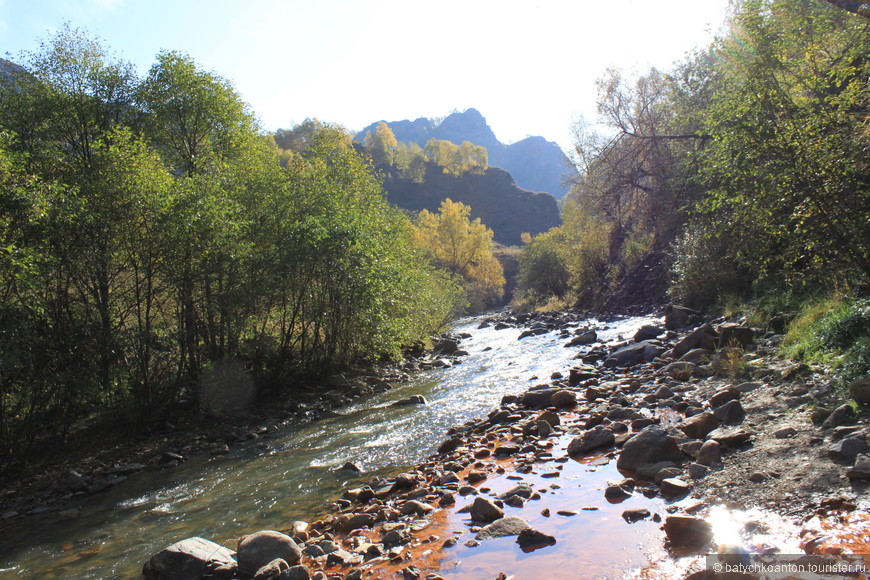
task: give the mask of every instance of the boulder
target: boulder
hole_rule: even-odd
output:
[[[216,566],[222,566],[235,567],[236,561],[232,551],[211,541],[198,537],[192,537],[173,544],[154,555],[145,563],[142,573],[144,580],[199,580],[206,569]],[[257,572],[258,567],[252,571]]]
[[[459,437],[451,437],[441,443],[437,450],[438,454],[450,453],[454,451],[465,443],[463,439]]]
[[[282,576],[277,580],[309,580],[311,576],[309,569],[303,565],[295,565],[297,566],[292,566],[285,571],[283,576]]]
[[[576,393],[568,390],[560,390],[552,394],[551,399],[551,405],[559,409],[565,409],[573,407],[576,405]]]
[[[712,327],[708,324],[704,324],[695,329],[688,334],[676,343],[673,348],[673,355],[678,358],[683,356],[694,349],[703,349],[712,352],[715,348],[718,338]]]
[[[487,498],[477,497],[472,504],[470,510],[471,519],[476,522],[485,523],[489,523],[504,517],[504,511]]]
[[[727,323],[718,326],[719,338],[719,344],[720,348],[729,347],[737,347],[743,349],[754,343],[754,331],[749,327],[733,323]]]
[[[700,348],[695,348],[686,353],[679,358],[679,362],[688,362],[700,365],[710,362],[711,356],[710,351]]]
[[[629,523],[633,523],[650,517],[651,513],[648,509],[642,508],[632,509],[626,510],[622,513],[622,517],[625,521]]]
[[[597,426],[572,439],[567,448],[567,454],[572,455],[582,454],[604,447],[608,447],[614,444],[615,438],[614,433],[608,428],[601,426]]]
[[[708,434],[708,438],[713,440],[725,447],[737,447],[746,443],[751,440],[752,435],[743,429],[732,427],[720,427]]]
[[[459,350],[459,346],[457,341],[449,338],[442,338],[433,346],[433,351],[445,355],[450,355],[454,353]]]
[[[533,495],[533,489],[531,485],[526,483],[521,483],[511,489],[497,496],[498,499],[506,502],[513,497],[520,497],[527,500]]]
[[[280,532],[269,530],[264,530],[245,536],[239,542],[237,552],[237,559],[240,571],[244,574],[253,574],[263,566],[278,558],[285,560],[291,566],[297,564],[301,558],[301,550],[293,539]]]
[[[598,337],[595,330],[588,330],[572,338],[569,342],[564,345],[566,348],[571,347],[582,346],[592,344],[598,341]]]
[[[700,449],[696,458],[696,463],[708,467],[721,462],[721,446],[716,440],[709,440],[704,443]]]
[[[846,461],[850,463],[854,461],[858,455],[868,451],[868,446],[865,433],[856,433],[835,443],[828,448],[828,454],[832,459],[836,459]]]
[[[538,421],[545,421],[549,423],[553,427],[560,425],[560,419],[558,414],[550,411],[544,411],[537,416]]]
[[[562,389],[548,388],[537,389],[533,388],[524,393],[520,399],[520,404],[528,408],[535,409],[542,409],[552,405],[552,395],[561,390]]]
[[[858,456],[858,458],[854,466],[847,469],[846,474],[850,480],[865,480],[870,479],[870,456],[864,455]]]
[[[606,487],[605,490],[604,496],[607,501],[611,503],[619,503],[632,496],[632,488],[626,485],[614,484]]]
[[[742,406],[738,400],[731,400],[721,406],[714,409],[713,413],[718,420],[724,424],[738,424],[744,420],[746,414]]]
[[[822,429],[826,429],[825,430],[844,425],[853,425],[856,421],[856,415],[854,410],[850,404],[843,404],[832,411],[822,423]]]
[[[434,508],[430,505],[416,500],[409,500],[401,506],[400,513],[403,515],[410,515],[423,516],[433,511]],[[369,516],[369,514],[358,514],[362,516]],[[362,527],[368,527],[370,523],[365,526],[359,526]]]
[[[617,461],[617,468],[632,471],[636,471],[644,466],[665,461],[672,461],[678,464],[684,459],[675,439],[659,426],[651,426],[646,428],[626,441]]]
[[[611,354],[603,363],[603,367],[626,367],[644,363],[650,362],[664,352],[664,347],[656,341],[647,340],[628,345],[619,349]]]
[[[289,570],[289,565],[282,559],[278,558],[268,563],[256,571],[253,577],[253,580],[277,580],[284,577],[283,575]]]
[[[848,386],[850,397],[858,403],[862,405],[866,405],[870,404],[870,376],[865,377],[854,380]]]
[[[583,381],[599,377],[600,375],[596,368],[586,364],[573,367],[569,370],[568,384],[571,386],[575,386]]]
[[[389,548],[405,544],[409,542],[411,538],[407,532],[400,530],[394,530],[396,529],[385,532],[381,539],[381,543],[387,548]]]
[[[711,525],[706,521],[700,518],[692,516],[681,516],[675,515],[666,517],[663,527],[672,547],[677,548],[701,548],[710,542],[713,537],[713,533]]]
[[[740,393],[735,387],[728,387],[728,388],[717,391],[708,401],[712,409],[721,406],[729,401],[739,399]]]
[[[549,437],[554,431],[552,425],[548,422],[540,419],[536,421],[537,432],[539,437],[544,438]]]
[[[703,439],[711,432],[719,426],[719,419],[712,413],[704,412],[693,416],[685,420],[679,425],[679,429],[683,431],[688,437],[695,439]]]
[[[645,340],[655,339],[666,331],[661,326],[653,325],[644,325],[638,329],[633,337],[634,342],[641,342]]]
[[[413,395],[410,397],[398,400],[391,405],[393,406],[398,406],[421,405],[426,405],[427,401],[423,395]]]
[[[516,516],[507,516],[497,520],[480,529],[475,538],[479,540],[519,535],[524,530],[531,529],[531,526],[524,520]]]
[[[683,497],[691,491],[691,486],[682,480],[677,478],[666,478],[661,481],[660,486],[660,493],[665,499],[672,500]]]
[[[667,305],[665,309],[664,323],[666,330],[677,330],[688,326],[696,312],[692,310],[684,307],[672,305]]]

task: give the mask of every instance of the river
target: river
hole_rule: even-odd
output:
[[[107,491],[84,499],[76,517],[65,519],[51,513],[0,527],[0,578],[101,579],[139,578],[142,565],[152,554],[181,539],[197,535],[234,547],[232,539],[259,529],[284,529],[294,520],[311,520],[324,513],[324,504],[337,498],[344,487],[381,475],[398,472],[428,456],[443,439],[448,428],[483,415],[498,404],[503,394],[517,394],[536,383],[547,382],[552,371],[566,372],[577,350],[562,347],[566,340],[554,332],[517,340],[518,329],[478,328],[480,318],[462,319],[453,330],[472,334],[460,346],[469,353],[455,367],[419,372],[412,380],[386,392],[361,399],[332,417],[285,429],[234,448],[228,456],[193,459],[177,467],[137,475]],[[655,320],[635,317],[604,324],[591,319],[588,324],[597,328],[601,341],[612,341],[631,336],[638,327]],[[416,394],[426,397],[426,406],[389,407],[390,402]],[[636,540],[628,535],[624,545],[611,546],[615,557],[623,562],[626,553],[636,548]],[[335,468],[351,460],[364,472],[357,479]],[[590,470],[578,469],[576,477],[581,478]]]

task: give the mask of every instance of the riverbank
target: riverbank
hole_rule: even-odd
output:
[[[170,410],[161,422],[154,422],[144,430],[122,424],[79,427],[67,442],[42,442],[32,448],[23,464],[16,465],[4,473],[0,487],[0,522],[10,523],[31,516],[59,514],[63,517],[75,517],[79,501],[115,487],[131,477],[173,468],[188,461],[225,455],[237,446],[273,436],[282,430],[333,416],[335,411],[351,404],[360,398],[387,391],[409,380],[410,375],[440,358],[448,364],[458,357],[450,345],[456,342],[446,336],[433,352],[420,350],[396,365],[353,370],[332,376],[321,384],[300,385],[291,392],[275,394],[239,412],[220,415],[199,413],[183,409]]]
[[[485,418],[454,428],[435,456],[408,473],[347,489],[330,516],[285,530],[294,540],[280,538],[286,551],[257,556],[262,559],[281,553],[290,572],[281,577],[350,578],[530,578],[589,577],[684,577],[700,564],[696,554],[723,547],[728,530],[742,551],[757,546],[793,553],[861,552],[863,544],[849,543],[849,532],[859,528],[867,507],[860,498],[867,474],[860,453],[866,449],[865,419],[840,406],[823,371],[779,360],[774,354],[780,337],[722,321],[702,325],[680,310],[664,320],[665,327],[643,327],[627,344],[601,347],[593,329],[542,316],[489,323],[523,336],[557,332],[577,354],[579,365],[553,371],[550,380],[508,397]],[[159,572],[165,552],[150,561],[151,578],[173,578]],[[237,553],[240,564],[261,539],[255,534]],[[228,579],[238,572],[230,557],[222,569]],[[842,510],[853,512],[844,528]],[[247,575],[257,572],[248,561]],[[623,546],[614,559],[614,544]]]

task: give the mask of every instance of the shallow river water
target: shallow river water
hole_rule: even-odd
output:
[[[83,579],[137,578],[147,558],[171,543],[190,536],[200,536],[233,546],[232,539],[259,529],[285,529],[293,520],[310,520],[324,513],[324,504],[339,497],[342,488],[358,482],[335,468],[350,460],[363,469],[358,481],[399,471],[424,459],[445,438],[446,429],[485,414],[498,404],[503,394],[516,394],[539,382],[546,382],[553,371],[566,372],[577,349],[563,348],[565,340],[554,333],[517,340],[518,329],[478,329],[479,319],[462,320],[454,331],[472,334],[461,345],[470,354],[454,367],[422,372],[392,390],[357,400],[356,404],[337,410],[341,415],[282,430],[233,449],[227,456],[189,461],[177,467],[137,475],[106,492],[86,499],[76,518],[64,519],[54,516],[31,518],[0,528],[0,578]],[[631,568],[639,542],[640,527],[613,543],[613,535],[607,534],[608,546],[595,546],[595,551],[611,551],[613,560]],[[650,318],[629,318],[606,324],[590,321],[605,342],[631,336],[640,325],[652,322]],[[589,514],[571,522],[571,527],[582,531],[581,519],[589,526],[588,543],[596,542],[593,531],[613,514]],[[391,401],[421,393],[429,403],[424,406],[390,407]],[[602,473],[572,462],[570,477],[581,487],[586,473]],[[596,485],[590,487],[590,502],[601,494]],[[477,552],[484,560],[488,549]]]

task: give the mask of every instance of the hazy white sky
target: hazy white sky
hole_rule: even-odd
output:
[[[188,52],[200,65],[230,79],[267,128],[289,127],[311,116],[358,130],[374,121],[443,116],[454,110],[479,109],[502,142],[513,142],[530,135],[541,135],[567,148],[571,146],[570,127],[578,115],[595,118],[595,80],[610,66],[643,71],[650,66],[665,68],[695,47],[706,46],[722,25],[729,0],[439,0],[431,2],[403,0],[0,0],[0,53],[14,61],[21,50],[35,50],[41,40],[65,21],[89,30],[123,58],[133,61],[144,75],[161,48]]]

